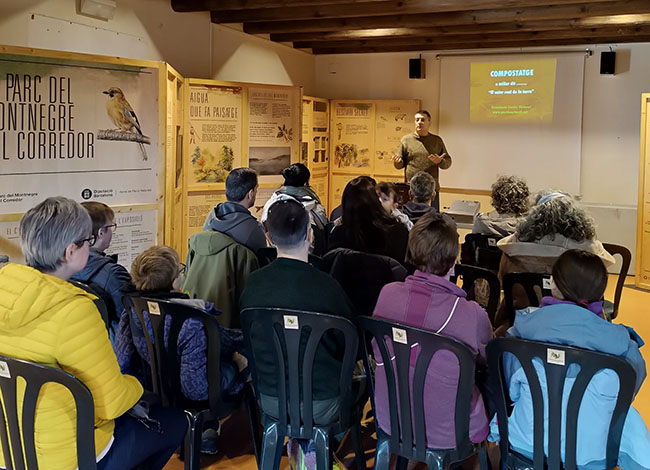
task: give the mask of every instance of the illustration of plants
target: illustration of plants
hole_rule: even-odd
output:
[[[197,182],[224,182],[228,174],[232,169],[234,158],[234,154],[232,148],[224,144],[221,149],[221,153],[219,157],[215,156],[207,147],[202,149],[198,146],[196,146],[192,155],[192,159],[193,171]]]
[[[293,129],[291,128],[287,129],[286,125],[284,123],[282,126],[278,126],[278,132],[276,137],[279,139],[283,139],[284,142],[287,143],[293,140]]]

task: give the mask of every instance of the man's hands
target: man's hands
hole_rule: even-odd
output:
[[[398,154],[394,153],[391,157],[392,162],[395,163],[401,163],[402,161],[402,156]]]
[[[447,154],[445,153],[441,154],[443,155],[431,154],[428,157],[433,163],[438,164],[442,161]]]

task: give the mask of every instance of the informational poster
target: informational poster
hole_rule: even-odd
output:
[[[189,173],[189,185],[204,183],[224,183],[229,172],[234,168],[241,166],[242,158],[241,152],[242,144],[242,88],[234,86],[198,85],[193,83],[190,87],[189,102],[189,131],[186,136],[191,166]]]
[[[322,205],[327,209],[329,204],[328,197],[328,173],[322,174],[311,174],[310,185],[315,192],[318,196],[320,200]]]
[[[401,138],[406,134],[414,132],[414,114],[420,108],[420,104],[419,100],[402,100],[396,101],[375,101],[375,107],[376,111],[375,118],[375,126],[376,130],[375,139],[375,166],[374,170],[376,174],[403,176],[403,171],[395,168],[391,158],[399,149]]]
[[[188,193],[188,200],[187,233],[188,240],[190,236],[203,230],[203,226],[210,211],[218,204],[226,201],[225,192],[216,192],[194,193]]]
[[[374,167],[375,104],[371,102],[346,102],[334,101],[332,107],[330,132],[332,155],[332,164],[330,168],[332,172],[342,172],[360,174],[374,172]]]
[[[280,173],[295,160],[298,161],[299,142],[301,129],[298,128],[300,107],[299,89],[274,87],[264,88],[251,87],[248,91],[248,166],[256,170],[261,177],[260,182],[281,182]]]
[[[62,195],[77,200],[98,200],[110,205],[157,202],[159,108],[158,69],[122,65],[100,66],[60,59],[0,54],[0,212],[5,213],[22,213],[49,196]]]
[[[127,212],[115,212],[115,221],[117,228],[114,232],[111,244],[107,251],[108,254],[118,254],[118,263],[130,271],[133,260],[143,251],[156,243],[157,225],[157,212],[154,210],[140,211],[135,210]],[[22,264],[25,262],[20,249],[19,221],[0,222],[0,254],[8,255],[11,262]]]
[[[111,244],[107,252],[118,255],[118,263],[130,271],[131,265],[134,259],[142,252],[156,243],[157,223],[157,210],[144,211],[119,212],[115,214],[115,221],[117,224],[117,228],[114,233]]]
[[[253,216],[260,220],[262,216],[264,206],[271,196],[278,188],[276,187],[271,188],[267,187],[263,188],[258,188],[255,205],[249,209],[249,210]]]
[[[329,119],[329,101],[324,99],[309,97],[308,110],[307,118],[310,119],[309,124],[309,133],[307,136],[303,135],[303,140],[309,144],[309,151],[308,166],[312,172],[321,172],[329,170],[329,129],[328,125]],[[307,117],[303,116],[303,121]]]

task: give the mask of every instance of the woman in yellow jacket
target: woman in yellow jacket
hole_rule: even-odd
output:
[[[126,413],[138,402],[144,390],[136,378],[121,373],[104,324],[91,296],[66,281],[85,266],[90,246],[94,243],[91,220],[85,209],[78,203],[60,196],[47,199],[26,213],[20,222],[21,246],[27,265],[8,264],[0,270],[0,354],[64,369],[82,381],[91,390],[95,408],[95,446],[99,470],[121,470],[138,468],[162,469],[185,435],[187,424],[182,412],[175,410],[153,409],[149,416],[161,426],[147,426]],[[35,439],[39,468],[51,470],[72,470],[77,468],[74,403],[69,393],[56,384],[46,384],[41,391],[35,419]],[[0,467],[5,467],[5,456],[0,455]]]

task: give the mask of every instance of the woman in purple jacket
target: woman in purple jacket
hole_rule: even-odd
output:
[[[407,256],[406,261],[418,269],[404,281],[388,284],[381,291],[373,316],[433,331],[456,339],[464,343],[473,353],[479,366],[486,364],[485,346],[493,338],[492,328],[486,312],[475,302],[466,300],[466,292],[448,280],[458,254],[458,235],[455,223],[446,215],[431,210],[415,224],[409,235]],[[441,449],[455,447],[454,420],[456,392],[459,374],[458,362],[452,353],[442,351],[435,355],[428,370],[424,390],[425,421],[428,447]],[[475,386],[472,395],[470,409],[470,439],[477,444],[484,440],[488,433],[488,420],[480,390]],[[390,435],[390,418],[386,380],[383,364],[377,363],[375,401],[378,425]],[[376,350],[375,357],[381,357]]]

